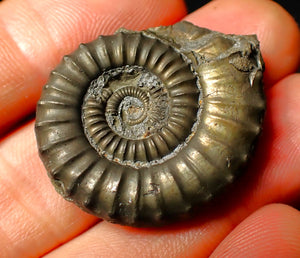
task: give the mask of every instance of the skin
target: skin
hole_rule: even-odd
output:
[[[2,136],[0,146],[0,248],[2,257],[38,257],[46,254],[51,257],[204,257],[211,255],[215,257],[300,257],[300,214],[298,210],[300,197],[300,87],[300,75],[295,73],[299,64],[300,54],[300,32],[294,20],[283,8],[271,1],[263,0],[216,0],[187,16],[184,1],[176,0],[115,0],[111,1],[99,0],[50,0],[34,1],[6,0],[0,4],[0,131]],[[138,229],[107,223],[87,214],[63,199],[55,191],[38,156],[33,127],[34,121],[20,122],[33,112],[41,91],[50,71],[58,64],[62,57],[77,48],[79,43],[93,40],[97,35],[113,33],[120,26],[137,30],[155,26],[172,24],[184,18],[196,25],[227,33],[246,34],[257,34],[266,66],[264,78],[267,101],[267,110],[263,133],[254,156],[245,174],[227,191],[193,219],[158,229]]]

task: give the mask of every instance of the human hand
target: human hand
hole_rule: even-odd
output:
[[[209,208],[191,220],[161,228],[139,229],[110,224],[85,213],[74,205],[63,200],[55,191],[38,156],[32,121],[10,132],[0,143],[0,248],[2,257],[36,257],[46,254],[58,257],[178,257],[235,256],[264,257],[273,255],[287,257],[300,255],[300,212],[291,207],[299,204],[300,190],[300,117],[297,112],[300,108],[300,74],[292,74],[298,67],[300,55],[300,33],[294,21],[283,9],[271,1],[260,0],[217,0],[184,18],[196,25],[226,33],[245,34],[257,34],[266,66],[264,77],[267,100],[267,110],[263,133],[256,152],[246,172],[227,193],[217,198]],[[110,34],[120,27],[137,30],[155,26],[172,24],[186,15],[183,1],[177,0],[152,1],[148,0],[131,0],[98,1],[92,0],[28,1],[7,0],[0,4],[0,58],[0,101],[0,132],[5,133],[14,124],[33,112],[37,100],[50,72],[58,63],[63,55],[71,52],[82,42],[89,42],[101,34]]]

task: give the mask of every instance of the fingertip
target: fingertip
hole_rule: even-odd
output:
[[[281,204],[272,204],[264,207],[255,212],[247,218],[234,229],[223,241],[216,249],[213,253],[211,257],[269,257],[273,256],[278,257],[298,257],[300,254],[300,238],[299,234],[300,230],[300,215],[299,211],[289,206]]]
[[[269,153],[269,164],[273,165],[265,169],[270,173],[264,173],[274,182],[276,182],[278,192],[284,192],[289,188],[290,195],[299,197],[300,177],[299,173],[300,159],[300,151],[299,147],[300,143],[300,130],[299,132],[300,118],[299,114],[300,106],[300,74],[294,74],[286,77],[274,85],[271,89],[266,92],[267,100],[267,116],[268,130],[272,138],[272,144]],[[281,181],[277,180],[280,175]],[[260,190],[264,192],[265,188]]]
[[[184,0],[163,0],[159,1],[153,0],[147,0],[139,1],[135,0],[129,1],[107,1],[103,5],[103,1],[95,0],[86,0],[87,9],[92,11],[100,20],[98,21],[104,25],[101,32],[102,34],[113,33],[117,29],[124,26],[126,29],[141,30],[156,26],[173,24],[184,17],[187,13],[187,9]],[[103,10],[103,6],[105,6],[105,13]],[[112,20],[108,22],[111,18]]]

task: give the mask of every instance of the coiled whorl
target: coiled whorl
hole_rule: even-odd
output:
[[[160,27],[141,32],[122,30],[114,35],[100,37],[91,43],[83,44],[72,54],[64,57],[62,61],[51,74],[38,103],[35,129],[41,158],[57,191],[69,200],[88,212],[112,222],[135,226],[160,225],[187,213],[194,207],[211,199],[218,191],[231,182],[247,161],[257,137],[260,132],[265,105],[261,82],[263,63],[260,55],[256,38],[252,36],[229,36],[203,29],[186,22],[182,22],[170,27]]]

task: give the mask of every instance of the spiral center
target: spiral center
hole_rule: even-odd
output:
[[[149,122],[148,115],[150,98],[147,95],[147,93],[144,89],[132,86],[127,87],[122,87],[114,92],[108,99],[107,102],[105,116],[108,124],[113,131],[119,135],[126,138],[131,139],[139,139],[143,138],[146,133],[152,126]]]
[[[129,96],[124,98],[119,107],[119,112],[122,117],[123,121],[129,124],[136,124],[140,122],[141,118],[145,118],[146,117],[142,115],[145,114],[144,110],[144,106],[142,102],[139,99],[132,97]]]
[[[84,110],[94,110],[95,123],[99,129],[98,134],[103,134],[107,127],[115,134],[123,138],[131,140],[139,140],[147,138],[154,134],[159,130],[166,125],[168,117],[169,107],[168,93],[160,79],[155,75],[144,68],[139,66],[125,66],[112,69],[103,73],[96,80],[92,81],[84,100],[83,107]],[[99,149],[99,144],[92,139],[96,138],[97,141],[97,135],[91,135],[85,122],[85,114],[83,120],[84,126],[91,142],[94,144],[96,149]]]
[[[189,138],[196,116],[198,104],[198,89],[195,85],[194,76],[189,70],[184,70],[185,64],[179,55],[177,62],[171,60],[170,65],[162,64],[157,68],[162,69],[161,73],[154,69],[150,71],[145,67],[134,65],[128,65],[111,69],[104,72],[96,79],[92,81],[86,93],[82,106],[82,123],[86,136],[90,143],[99,154],[112,161],[137,168],[150,165],[156,162],[161,162],[172,157],[172,153],[181,149]],[[182,73],[187,73],[186,77],[181,77]]]

